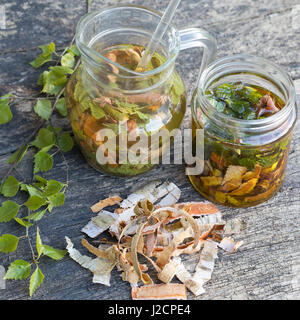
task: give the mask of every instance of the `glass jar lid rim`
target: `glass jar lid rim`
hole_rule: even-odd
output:
[[[292,79],[288,73],[281,67],[275,63],[262,57],[248,54],[238,54],[221,58],[214,61],[204,70],[200,77],[197,90],[198,92],[198,96],[207,110],[213,110],[214,108],[209,102],[205,95],[205,91],[208,86],[206,85],[206,81],[210,74],[218,70],[218,66],[222,66],[224,67],[232,65],[231,61],[238,61],[239,59],[247,61],[247,59],[253,59],[258,62],[262,62],[274,68],[282,74],[286,80],[288,91],[288,98],[283,108],[278,112],[270,116],[263,119],[247,120],[234,118],[219,112],[214,112],[214,121],[218,122],[223,125],[227,125],[233,127],[241,127],[253,128],[253,130],[263,127],[274,126],[277,122],[281,122],[289,116],[295,105],[295,91]],[[273,79],[275,83],[279,82],[275,79]],[[263,75],[264,72],[259,71]],[[233,73],[231,72],[227,74]]]
[[[129,69],[117,63],[112,61],[104,56],[100,53],[92,49],[82,41],[81,42],[80,36],[85,25],[87,21],[96,16],[110,10],[115,10],[124,8],[131,8],[144,11],[160,18],[163,15],[160,12],[146,6],[143,6],[131,4],[118,5],[108,6],[104,8],[93,11],[82,16],[77,25],[75,37],[77,46],[81,54],[88,58],[92,60],[94,64],[98,65],[100,68],[100,64],[96,61],[90,56],[89,52],[91,52],[106,62],[113,65],[122,70],[132,75],[129,76],[123,75],[121,76],[125,78],[139,77],[152,76],[163,71],[173,63],[177,57],[179,52],[180,44],[180,37],[176,27],[172,23],[168,27],[176,31],[176,38],[177,44],[175,48],[171,54],[168,58],[165,63],[156,68],[149,71],[141,72]]]

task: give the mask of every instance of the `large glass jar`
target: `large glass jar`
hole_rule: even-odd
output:
[[[147,171],[154,166],[149,156],[138,162],[130,162],[127,158],[127,150],[136,142],[126,138],[125,145],[121,133],[138,135],[142,130],[148,137],[144,147],[137,151],[138,155],[150,154],[151,136],[158,133],[163,129],[172,130],[179,127],[184,116],[186,108],[186,91],[182,80],[175,69],[175,60],[180,50],[196,46],[205,48],[202,64],[202,70],[215,56],[215,40],[207,32],[195,28],[178,31],[171,25],[158,46],[150,62],[151,66],[144,72],[140,72],[136,66],[144,50],[161,18],[161,14],[145,7],[133,6],[128,5],[111,7],[88,14],[81,19],[77,27],[76,36],[76,43],[82,57],[82,64],[72,76],[68,84],[66,98],[69,117],[75,138],[84,156],[93,167],[105,173],[123,176],[133,176]],[[111,130],[116,136],[115,144],[116,156],[110,158],[109,152],[101,134],[107,129]],[[97,155],[100,150],[106,157],[107,162],[103,163]],[[160,143],[155,153],[160,157],[164,146]],[[120,154],[125,155],[125,159],[120,160]]]
[[[189,175],[190,180],[195,188],[206,198],[219,204],[237,207],[244,207],[253,206],[263,202],[272,197],[279,189],[284,179],[292,134],[297,115],[297,109],[295,101],[295,92],[292,80],[288,74],[278,66],[262,58],[248,55],[236,55],[217,60],[213,63],[202,73],[192,101],[192,122],[194,137],[196,129],[204,129],[204,160],[203,172],[199,175]],[[264,119],[242,120],[234,118],[217,111],[210,103],[206,95],[209,90],[225,83],[238,83],[238,82],[263,88],[277,95],[284,103],[284,107],[278,112]]]

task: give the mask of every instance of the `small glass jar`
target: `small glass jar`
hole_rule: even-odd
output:
[[[204,197],[219,204],[236,207],[245,207],[257,205],[271,198],[279,189],[284,179],[292,134],[297,116],[297,109],[295,99],[295,91],[292,79],[281,67],[263,58],[243,54],[222,58],[212,63],[202,74],[192,100],[192,124],[194,136],[196,129],[204,129],[204,160],[203,172],[199,175],[189,176],[191,183]],[[286,104],[280,111],[264,119],[250,120],[242,120],[230,117],[217,111],[209,102],[206,96],[207,90],[228,82],[233,83],[239,82],[264,88],[277,95]]]
[[[210,61],[214,59],[216,50],[215,39],[202,29],[194,28],[179,31],[171,25],[158,45],[156,51],[151,60],[153,68],[144,72],[138,72],[136,67],[125,66],[135,59],[141,59],[142,49],[146,47],[161,18],[161,14],[149,8],[131,5],[120,5],[93,12],[83,17],[78,24],[76,32],[76,43],[82,57],[82,64],[72,76],[67,87],[66,99],[69,118],[76,141],[89,164],[96,169],[109,174],[124,176],[133,176],[150,170],[154,165],[151,157],[144,159],[139,163],[133,163],[126,159],[128,149],[136,142],[128,139],[123,147],[120,142],[123,133],[139,136],[139,132],[145,132],[148,139],[142,149],[136,151],[141,155],[156,154],[160,156],[164,149],[163,142],[158,146],[158,150],[151,150],[151,136],[166,128],[169,132],[180,127],[186,108],[186,92],[184,84],[181,78],[175,70],[175,61],[180,50],[195,47],[204,47],[204,54],[201,68],[204,69]],[[117,156],[110,161],[104,142],[100,133],[108,129],[116,135],[115,151]],[[107,163],[100,162],[97,154],[100,150],[108,159]],[[120,161],[120,150],[124,158]]]

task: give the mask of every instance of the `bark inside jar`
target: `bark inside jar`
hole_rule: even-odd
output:
[[[205,197],[220,204],[237,207],[244,207],[256,205],[269,199],[279,189],[284,178],[285,171],[291,137],[291,132],[272,143],[265,144],[257,138],[258,145],[244,145],[242,140],[236,138],[228,132],[224,141],[216,138],[211,132],[207,123],[200,118],[197,120],[205,127],[204,150],[204,169],[201,175],[189,177],[194,187]],[[263,88],[240,83],[225,83],[206,92],[206,96],[210,103],[217,111],[234,118],[245,120],[255,120],[269,117],[278,112],[284,107],[284,103],[277,95]],[[200,127],[193,122],[193,131]],[[201,117],[201,112],[197,115]]]

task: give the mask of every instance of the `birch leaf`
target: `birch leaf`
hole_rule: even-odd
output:
[[[29,291],[31,297],[37,289],[42,283],[44,279],[44,276],[41,270],[37,267],[33,274],[32,275],[30,279],[30,284]]]
[[[11,263],[5,275],[4,279],[9,280],[9,279],[16,280],[26,279],[30,275],[31,269],[31,264],[24,260],[15,260],[15,261]]]
[[[9,200],[4,202],[3,202],[1,207],[0,208],[0,222],[7,222],[13,219],[17,214],[19,210],[20,207],[16,202]]]
[[[9,234],[5,234],[0,237],[0,252],[6,253],[10,252],[14,252],[18,246],[19,238],[13,235]]]
[[[2,194],[6,197],[14,197],[17,193],[19,189],[19,184],[18,180],[14,177],[13,176],[9,176],[4,182],[1,189]]]

